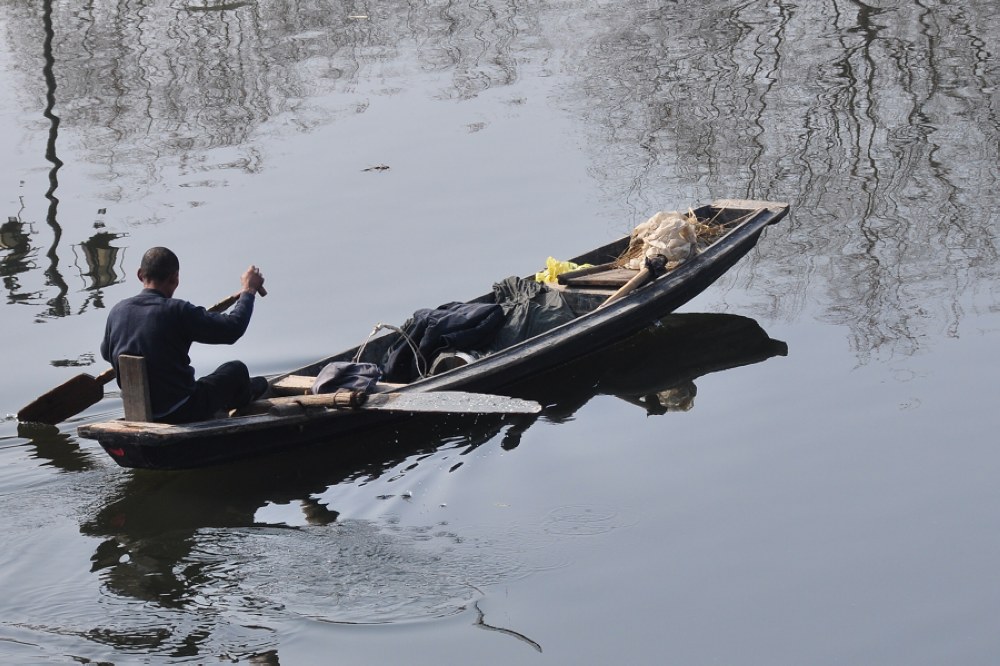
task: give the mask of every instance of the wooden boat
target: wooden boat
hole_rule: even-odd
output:
[[[692,210],[698,220],[717,229],[719,235],[706,249],[667,272],[636,285],[636,276],[649,271],[621,269],[616,263],[629,247],[629,235],[570,260],[574,263],[608,267],[603,271],[586,270],[560,276],[559,291],[574,313],[572,320],[477,359],[459,355],[442,370],[401,385],[379,385],[375,392],[399,395],[416,392],[462,391],[516,396],[517,386],[534,376],[577,359],[640,331],[701,293],[755,246],[765,228],[787,215],[788,204],[762,201],[722,200]],[[79,426],[80,436],[97,440],[118,464],[127,467],[166,469],[200,467],[282,451],[311,442],[327,442],[409,416],[406,412],[389,412],[338,407],[333,405],[307,406],[293,396],[305,393],[321,370],[331,362],[355,360],[378,363],[401,337],[398,331],[377,337],[362,345],[273,378],[264,413],[247,413],[192,424],[176,425],[120,420]],[[492,292],[469,302],[490,303],[496,299]],[[626,288],[630,293],[609,303],[609,297]]]

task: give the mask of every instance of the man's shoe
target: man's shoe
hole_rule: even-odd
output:
[[[269,383],[265,377],[258,376],[256,377],[252,377],[250,381],[250,388],[251,402],[259,399],[266,394],[269,388]]]

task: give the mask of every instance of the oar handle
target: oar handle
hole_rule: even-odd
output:
[[[208,308],[208,311],[214,313],[219,313],[226,310],[238,300],[242,292],[237,292],[221,300]],[[261,286],[257,291],[261,297],[268,295],[267,294],[266,290]]]
[[[102,386],[108,383],[115,378],[116,374],[114,368],[108,368],[95,377],[95,381]]]
[[[215,313],[219,313],[224,311],[234,304],[239,298],[241,292],[237,292],[219,301],[207,309],[210,312]]]
[[[598,310],[624,297],[649,281],[656,278],[663,270],[667,262],[665,258],[661,255],[655,255],[652,257],[647,257],[643,266],[634,277],[597,307]]]
[[[642,267],[635,276],[628,281],[628,282],[599,305],[597,309],[602,308],[624,297],[646,282],[648,278],[652,275],[652,271],[647,267]]]

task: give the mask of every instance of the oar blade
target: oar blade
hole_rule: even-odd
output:
[[[454,391],[403,392],[377,393],[366,396],[348,391],[342,391],[337,393],[270,398],[259,400],[240,410],[241,415],[269,413],[273,415],[283,416],[307,413],[311,410],[330,410],[351,411],[366,410],[417,413],[463,414],[535,414],[542,410],[537,402],[495,395]]]
[[[541,407],[537,402],[497,395],[454,391],[429,391],[420,392],[383,393],[371,395],[361,408],[388,411],[434,413],[499,414],[534,414],[540,411]]]
[[[55,425],[79,413],[100,401],[104,396],[103,384],[90,374],[80,374],[36,399],[17,413],[18,420],[23,423],[31,422]]]

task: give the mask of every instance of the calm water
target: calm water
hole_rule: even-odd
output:
[[[186,2],[84,5],[44,1],[0,4],[0,148],[3,383],[0,401],[0,659],[10,663],[350,663],[995,664],[999,658],[1000,457],[994,369],[999,341],[1000,22],[993,2],[474,2]],[[193,360],[202,371],[237,355],[259,373],[276,372],[361,342],[376,322],[401,323],[414,309],[476,296],[507,275],[527,273],[623,234],[652,214],[725,196],[789,201],[793,210],[736,269],[662,325],[533,386],[551,407],[537,420],[445,419],[247,464],[186,473],[146,473],[119,469],[76,425],[121,414],[115,394],[58,430],[24,428],[8,415],[77,372],[101,372],[98,347],[108,307],[138,290],[137,260],[149,245],[167,244],[182,257],[180,297],[208,304],[233,291],[249,262],[263,267],[270,291],[236,348],[199,348]]]

